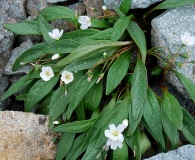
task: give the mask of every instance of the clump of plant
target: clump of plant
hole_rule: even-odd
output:
[[[182,132],[190,143],[195,144],[195,123],[190,114],[184,109],[180,105],[177,99],[170,93],[166,87],[162,87],[163,92],[163,96],[159,97],[150,87],[148,83],[148,71],[146,63],[148,56],[153,56],[159,58],[163,65],[160,69],[165,74],[169,71],[174,73],[181,81],[195,103],[195,84],[183,75],[174,70],[174,66],[178,65],[174,59],[181,54],[179,53],[164,57],[159,56],[158,52],[160,48],[152,48],[147,51],[147,43],[144,32],[137,23],[134,15],[129,13],[131,2],[130,0],[123,0],[120,6],[116,8],[116,12],[110,11],[103,7],[104,15],[96,18],[91,18],[87,16],[77,15],[71,10],[65,7],[57,6],[48,7],[39,13],[36,19],[29,21],[24,21],[14,24],[4,24],[4,27],[17,34],[26,35],[24,34],[42,35],[44,40],[40,43],[35,45],[21,54],[15,62],[12,69],[15,71],[22,65],[32,65],[31,70],[24,76],[11,86],[1,98],[3,100],[15,93],[20,91],[20,95],[16,97],[17,100],[24,101],[24,111],[29,112],[34,111],[38,111],[45,114],[49,114],[50,120],[50,129],[61,134],[57,149],[56,159],[76,160],[79,159],[85,160],[100,159],[127,160],[133,157],[140,160],[142,155],[151,145],[148,135],[150,134],[164,151],[167,147],[167,139],[169,139],[173,148],[179,147],[179,132]],[[51,26],[49,22],[57,19],[64,19],[75,25],[76,30],[64,33],[63,31]],[[191,0],[182,1],[178,0],[166,0],[157,6],[152,10],[173,8],[179,6],[195,3]],[[195,38],[186,33],[182,35],[182,47],[195,44]],[[156,68],[152,71],[153,75],[161,73]]]

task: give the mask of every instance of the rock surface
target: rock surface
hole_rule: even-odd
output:
[[[45,0],[49,3],[53,3],[62,2],[68,1],[66,0]]]
[[[133,9],[138,8],[146,8],[155,3],[158,2],[163,1],[161,0],[132,0],[131,8]],[[116,6],[119,6],[121,4],[122,0],[104,0],[104,5],[109,9],[110,9],[114,10]]]
[[[43,115],[36,115],[32,113],[15,112],[11,111],[7,111],[1,112],[0,110],[0,154],[1,160],[54,160],[55,158],[55,152],[56,146],[52,143],[52,139],[54,135],[50,132],[48,130],[48,117]]]
[[[2,96],[7,89],[9,84],[9,82],[8,78],[4,76],[5,77],[0,77],[0,98]],[[3,110],[5,110],[8,105],[10,104],[10,100],[8,99],[7,99],[3,101],[0,101],[0,111]]]
[[[187,31],[188,32],[195,36],[195,32],[194,28],[195,24],[195,5],[189,5],[191,6],[186,6],[166,11],[165,13],[155,18],[152,22],[152,42],[153,46],[159,46],[167,48],[171,53],[171,54],[175,54],[178,51],[182,44],[181,39],[181,34],[182,34]],[[189,96],[187,92],[181,83],[173,73],[168,73],[166,78],[168,82],[172,84],[179,92],[187,98],[189,98]],[[185,63],[183,67],[182,68],[178,67],[174,67],[176,71],[180,72],[195,83],[195,78],[194,73],[195,65],[190,63]],[[190,56],[187,60],[183,58],[178,56],[176,59],[177,62],[183,62],[188,61],[195,60],[195,46],[191,47],[183,47],[180,52],[181,54],[184,53],[188,52]],[[162,54],[168,54],[165,50]]]
[[[88,16],[90,17],[94,17],[101,16],[103,13],[102,8],[103,4],[103,0],[83,0],[84,3],[86,7],[87,13]],[[94,10],[95,8],[95,12]]]
[[[3,24],[6,23],[12,23],[23,20],[26,16],[25,9],[24,5],[26,0],[1,0],[0,3],[0,60],[1,58],[0,65],[0,73],[1,73],[3,69],[9,58],[13,44],[14,38],[14,34],[11,32],[3,28]]]
[[[183,146],[179,148],[176,150],[171,151],[166,153],[162,153],[147,159],[144,160],[194,160],[195,156],[195,146],[193,145],[186,145],[184,146]]]
[[[30,70],[30,66],[25,65],[25,66],[20,67],[20,69],[16,70],[18,71],[12,72],[12,67],[15,61],[22,53],[34,45],[32,43],[29,39],[28,41],[21,44],[22,45],[18,47],[13,50],[12,49],[12,54],[8,62],[5,67],[4,72],[4,74],[8,75],[19,74],[23,74],[29,71]]]

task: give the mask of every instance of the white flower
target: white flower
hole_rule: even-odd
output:
[[[80,27],[82,30],[86,29],[91,26],[91,18],[85,15],[86,16],[79,16],[78,21],[81,25]]]
[[[110,124],[109,127],[110,130],[105,130],[104,134],[105,134],[106,137],[109,137],[107,138],[113,141],[118,141],[123,142],[124,141],[124,137],[122,133],[124,130],[124,126],[121,124],[120,123],[117,127],[113,124]]]
[[[107,9],[107,7],[106,6],[102,6],[102,10],[106,11]]]
[[[72,73],[68,71],[63,71],[61,75],[61,80],[66,84],[67,84],[73,81],[74,79],[73,73]]]
[[[109,145],[107,145],[105,144],[102,148],[103,150],[108,151],[109,149]]]
[[[42,67],[42,72],[40,73],[40,77],[45,81],[49,81],[54,75],[53,71],[51,67],[47,66],[48,67]]]
[[[190,36],[190,33],[188,32],[183,33],[185,34],[181,34],[181,40],[183,44],[187,46],[191,46],[195,44],[195,37],[194,36]]]
[[[128,120],[126,119],[124,120],[123,120],[122,124],[124,127],[125,128],[129,127],[128,126]]]
[[[58,54],[54,54],[51,59],[54,60],[59,58],[61,56]]]
[[[63,30],[59,31],[58,29],[53,29],[52,32],[48,32],[49,36],[54,39],[57,40],[59,40],[63,33]]]
[[[53,124],[60,124],[60,122],[58,121],[54,121]]]
[[[110,146],[111,149],[116,150],[117,147],[121,148],[120,149],[124,146],[123,145],[121,141],[114,141],[110,139],[106,142],[107,147],[108,146]]]

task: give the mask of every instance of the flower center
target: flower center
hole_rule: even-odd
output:
[[[66,74],[65,77],[67,79],[71,79],[71,76],[68,74]]]
[[[117,130],[115,130],[112,132],[112,136],[117,137],[119,133]]]
[[[48,71],[45,73],[48,78],[50,76],[50,72]]]

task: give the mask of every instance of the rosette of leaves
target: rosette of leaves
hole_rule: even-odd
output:
[[[35,45],[21,54],[14,64],[12,69],[15,71],[23,64],[28,64],[32,65],[32,69],[24,76],[11,86],[1,98],[2,101],[17,92],[22,93],[16,99],[24,102],[24,111],[29,112],[33,111],[50,115],[50,129],[61,134],[57,149],[56,159],[76,160],[79,159],[85,160],[98,159],[115,159],[126,160],[133,156],[137,159],[141,159],[141,155],[150,147],[150,142],[148,137],[149,133],[159,145],[161,149],[167,149],[167,138],[171,143],[173,148],[179,147],[179,132],[182,132],[190,143],[195,144],[195,122],[189,113],[181,107],[177,99],[169,92],[167,88],[163,88],[163,97],[159,98],[151,88],[148,83],[147,54],[147,43],[144,32],[137,22],[134,15],[130,11],[131,0],[123,0],[120,7],[116,8],[116,12],[107,10],[101,18],[93,18],[90,29],[82,30],[78,29],[78,18],[74,12],[66,7],[58,6],[49,7],[40,12],[36,19],[29,21],[24,21],[14,24],[4,24],[5,28],[17,34],[25,35],[27,34],[42,35],[44,41]],[[125,132],[125,140],[123,143],[123,148],[107,152],[102,149],[107,140],[103,133],[110,123],[119,124],[125,119],[129,119],[129,125]],[[50,20],[63,19],[75,25],[76,30],[64,33],[61,38],[57,41],[51,38],[48,34],[54,28],[50,24]],[[151,11],[148,14],[157,9],[167,9],[194,3],[194,0],[165,0]],[[195,84],[178,72],[173,71],[186,88],[195,103]],[[44,81],[40,78],[40,74],[42,66],[49,66],[53,69],[54,75],[49,81]],[[60,74],[65,70],[74,73],[74,81],[69,84],[60,83]],[[50,59],[55,53],[60,54],[60,58],[56,60]],[[54,126],[53,121],[60,121],[60,125]]]

